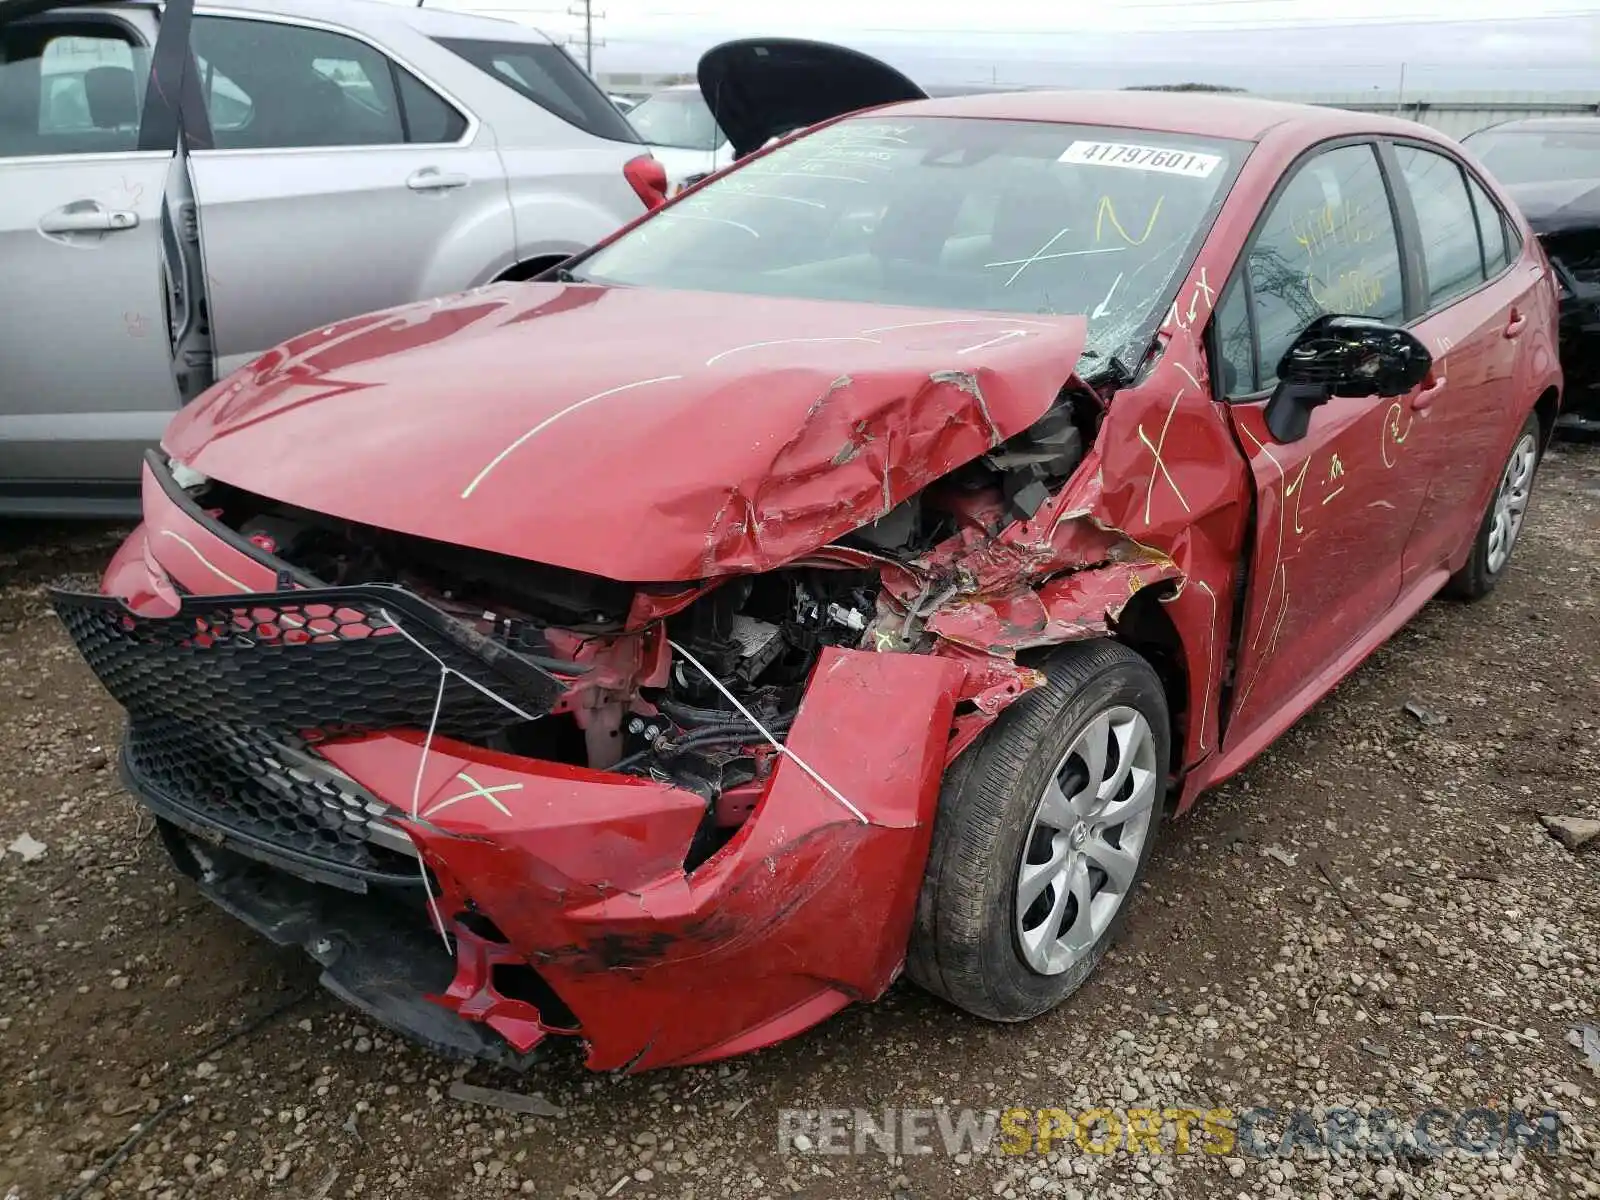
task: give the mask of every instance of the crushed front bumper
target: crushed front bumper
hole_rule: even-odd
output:
[[[373,1016],[438,1050],[516,1065],[551,1033],[583,1038],[591,1068],[640,1070],[740,1054],[797,1034],[852,1001],[877,998],[899,973],[918,894],[962,667],[946,658],[827,649],[819,660],[785,747],[753,811],[727,844],[691,870],[684,861],[708,811],[702,796],[664,783],[501,753],[477,744],[505,722],[539,718],[563,689],[560,665],[505,651],[398,587],[370,587],[201,596],[176,594],[169,579],[126,580],[161,567],[142,526],[112,566],[122,594],[146,597],[145,613],[105,597],[56,593],[55,607],[93,669],[130,714],[124,765],[130,786],[159,816],[176,857],[212,899],[274,940],[304,946],[324,967],[323,983]],[[213,563],[227,551],[191,519],[178,540]]]
[[[366,895],[311,881],[302,871],[278,869],[259,858],[240,854],[202,825],[159,818],[158,829],[174,861],[204,896],[278,946],[298,946],[323,968],[319,981],[327,989],[374,1020],[449,1058],[480,1060],[520,1071],[534,1056],[520,1053],[488,1026],[464,1018],[428,999],[447,990],[456,971],[452,958],[444,953],[438,935],[429,929],[421,886],[401,889],[376,886]]]

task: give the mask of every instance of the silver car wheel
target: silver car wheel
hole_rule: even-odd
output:
[[[1527,432],[1519,440],[1506,464],[1492,510],[1491,525],[1487,542],[1486,565],[1490,575],[1498,574],[1506,564],[1520,531],[1529,501],[1538,457],[1537,443],[1533,435]]]
[[[1024,961],[1035,971],[1046,976],[1063,973],[1089,955],[1132,889],[1152,822],[1158,791],[1155,742],[1148,720],[1132,707],[1114,706],[1093,716],[1058,764],[1036,806],[1022,854],[1016,890],[1016,933]]]

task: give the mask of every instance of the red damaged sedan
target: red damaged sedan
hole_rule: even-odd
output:
[[[1010,1022],[1047,1012],[1086,980],[1117,930],[1165,818],[1243,766],[1440,590],[1481,597],[1505,574],[1560,398],[1554,281],[1521,216],[1465,151],[1414,124],[1367,115],[1197,95],[1057,93],[914,101],[830,121],[775,144],[750,106],[718,113],[747,158],[538,283],[498,285],[309,332],[238,371],[180,415],[144,472],[144,520],[105,573],[102,595],[56,594],[59,616],[130,720],[121,765],[180,866],[206,895],[274,941],[305,946],[343,998],[438,1050],[517,1065],[549,1036],[582,1038],[591,1067],[637,1070],[718,1059],[777,1042],[908,977],[975,1015]]]

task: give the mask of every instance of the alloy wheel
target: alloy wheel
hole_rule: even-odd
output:
[[[1506,564],[1521,528],[1529,501],[1538,457],[1536,440],[1531,433],[1525,433],[1519,440],[1506,464],[1494,503],[1487,545],[1486,566],[1491,575],[1498,574]]]
[[[1147,719],[1132,707],[1118,706],[1101,711],[1085,726],[1056,767],[1035,809],[1019,866],[1016,893],[1016,933],[1022,957],[1031,969],[1043,975],[1061,974],[1089,955],[1132,889],[1152,823],[1158,791],[1155,739]]]

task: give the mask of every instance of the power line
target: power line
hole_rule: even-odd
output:
[[[597,44],[603,45],[603,42],[597,43],[594,34],[594,23],[597,18],[603,18],[605,14],[593,12],[593,0],[580,0],[581,7],[568,8],[567,16],[581,17],[583,21],[583,30],[582,41],[585,69],[591,76],[593,72],[593,50]]]

